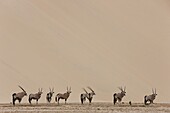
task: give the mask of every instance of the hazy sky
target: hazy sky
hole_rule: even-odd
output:
[[[24,87],[28,94],[37,92],[38,88],[43,88],[44,92],[40,102],[46,102],[45,97],[50,87],[55,87],[55,95],[59,92],[65,92],[67,86],[72,86],[72,93],[68,101],[79,102],[80,93],[83,92],[82,87],[91,86],[95,91],[97,95],[94,97],[94,101],[108,101],[112,102],[112,94],[119,91],[117,87],[120,86],[127,86],[127,95],[124,99],[124,101],[143,102],[143,97],[151,93],[151,88],[157,88],[158,97],[154,102],[170,102],[170,81],[170,0],[94,0],[0,0],[0,85],[0,102],[10,102],[12,93],[22,91],[18,88],[18,84]],[[26,102],[28,97],[24,97],[24,102]]]

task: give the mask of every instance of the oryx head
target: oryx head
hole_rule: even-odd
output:
[[[25,90],[19,85],[18,88],[19,86],[20,90],[21,88],[25,96],[27,96],[27,94]]]
[[[42,93],[42,88],[40,88],[38,89],[38,93],[40,96],[43,92]]]
[[[52,88],[49,88],[51,94],[55,93],[54,92],[54,88],[50,89]]]
[[[91,94],[94,95],[96,95],[94,91],[91,87],[88,86],[87,88],[90,90],[91,90]]]
[[[126,90],[125,92],[126,88],[125,86],[124,89],[122,87],[118,87],[121,92],[122,95],[125,96],[126,96]]]
[[[67,86],[67,92],[69,95],[72,91],[71,90],[71,86],[69,89]]]

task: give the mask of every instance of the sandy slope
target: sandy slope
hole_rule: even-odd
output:
[[[61,112],[62,113],[99,113],[110,113],[114,112],[119,113],[156,113],[166,113],[170,112],[170,104],[156,104],[148,106],[144,106],[143,104],[135,104],[131,106],[127,105],[128,104],[120,105],[114,105],[110,103],[93,103],[92,105],[84,104],[86,105],[81,105],[77,103],[73,103],[65,105],[63,104],[59,105],[59,106],[55,104],[47,104],[33,105],[31,106],[27,104],[22,105],[18,105],[14,107],[11,105],[5,104],[1,104],[0,107],[0,112],[11,113],[23,113],[21,112],[28,113],[53,113],[53,112],[57,113]]]
[[[82,87],[91,86],[96,92],[95,101],[112,101],[112,93],[120,91],[116,88],[119,86],[127,86],[127,96],[123,100],[128,101],[143,102],[144,95],[150,94],[152,88],[157,88],[158,96],[155,102],[170,102],[169,96],[170,92],[169,88],[170,84],[170,51],[170,14],[169,12],[170,0],[107,0],[107,2],[104,0],[0,0],[0,84],[0,102],[4,102],[7,103],[11,101],[11,94],[20,90],[16,85],[20,85],[24,87],[28,94],[37,92],[37,89],[42,87],[44,92],[40,101],[44,103],[46,94],[49,90],[49,87],[55,87],[55,95],[59,92],[65,92],[67,86],[72,86],[73,93],[72,93],[68,101],[78,102],[80,94],[83,92]],[[27,102],[28,98],[23,98],[23,102]]]

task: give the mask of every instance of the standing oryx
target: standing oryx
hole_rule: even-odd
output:
[[[15,105],[15,101],[18,100],[19,102],[20,103],[23,97],[26,96],[27,96],[27,94],[25,90],[20,86],[18,87],[21,88],[23,92],[16,93],[12,94],[12,101],[13,105]]]
[[[121,92],[119,93],[115,93],[113,96],[113,101],[115,106],[116,103],[118,99],[118,102],[121,102],[123,97],[126,95],[126,91],[125,93],[126,87],[124,87],[124,91],[122,87],[117,87],[119,88]]]
[[[46,98],[48,103],[50,103],[53,95],[54,93],[54,88],[50,89],[52,88],[48,88],[51,90],[49,91],[51,92],[47,93]]]
[[[38,93],[34,94],[30,94],[29,96],[29,100],[28,98],[30,105],[33,98],[34,101],[35,100],[36,100],[36,104],[38,104],[38,100],[40,99],[41,95],[43,92],[42,93],[42,88],[40,89],[38,89]]]
[[[148,96],[146,95],[144,98],[144,104],[147,105],[148,100],[150,103],[149,104],[153,103],[153,102],[157,95],[156,90],[155,88],[155,92],[152,88],[152,94]]]
[[[93,89],[89,87],[86,87],[90,90],[92,91],[89,93],[87,92],[85,88],[82,89],[86,92],[80,95],[81,102],[83,105],[84,101],[86,101],[86,97],[89,101],[89,103],[90,105],[94,95],[96,95],[94,91],[95,90],[91,90]]]
[[[64,99],[65,101],[65,105],[68,98],[70,96],[71,90],[71,86],[69,90],[67,86],[67,92],[63,94],[59,93],[56,95],[55,99],[56,103],[57,101],[59,106],[59,101],[60,99]]]

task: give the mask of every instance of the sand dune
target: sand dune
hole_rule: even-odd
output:
[[[79,102],[79,95],[83,92],[82,88],[84,87],[91,86],[95,91],[97,95],[95,96],[94,101],[105,101],[110,102],[112,99],[112,94],[119,91],[116,87],[123,86],[127,86],[127,95],[123,100],[128,101],[143,102],[144,95],[150,94],[152,88],[157,88],[158,98],[154,101],[159,102],[170,102],[169,96],[170,92],[169,88],[170,84],[170,51],[170,17],[169,8],[170,4],[169,0],[119,0],[91,0],[0,0],[0,102],[3,102],[7,103],[11,101],[11,94],[21,90],[16,86],[20,85],[25,88],[28,94],[37,92],[38,88],[43,88],[44,92],[40,101],[45,103],[45,97],[50,87],[55,87],[55,95],[59,92],[65,92],[67,86],[72,86],[72,93],[69,99],[72,102]],[[24,98],[22,102],[27,102],[28,98]]]

